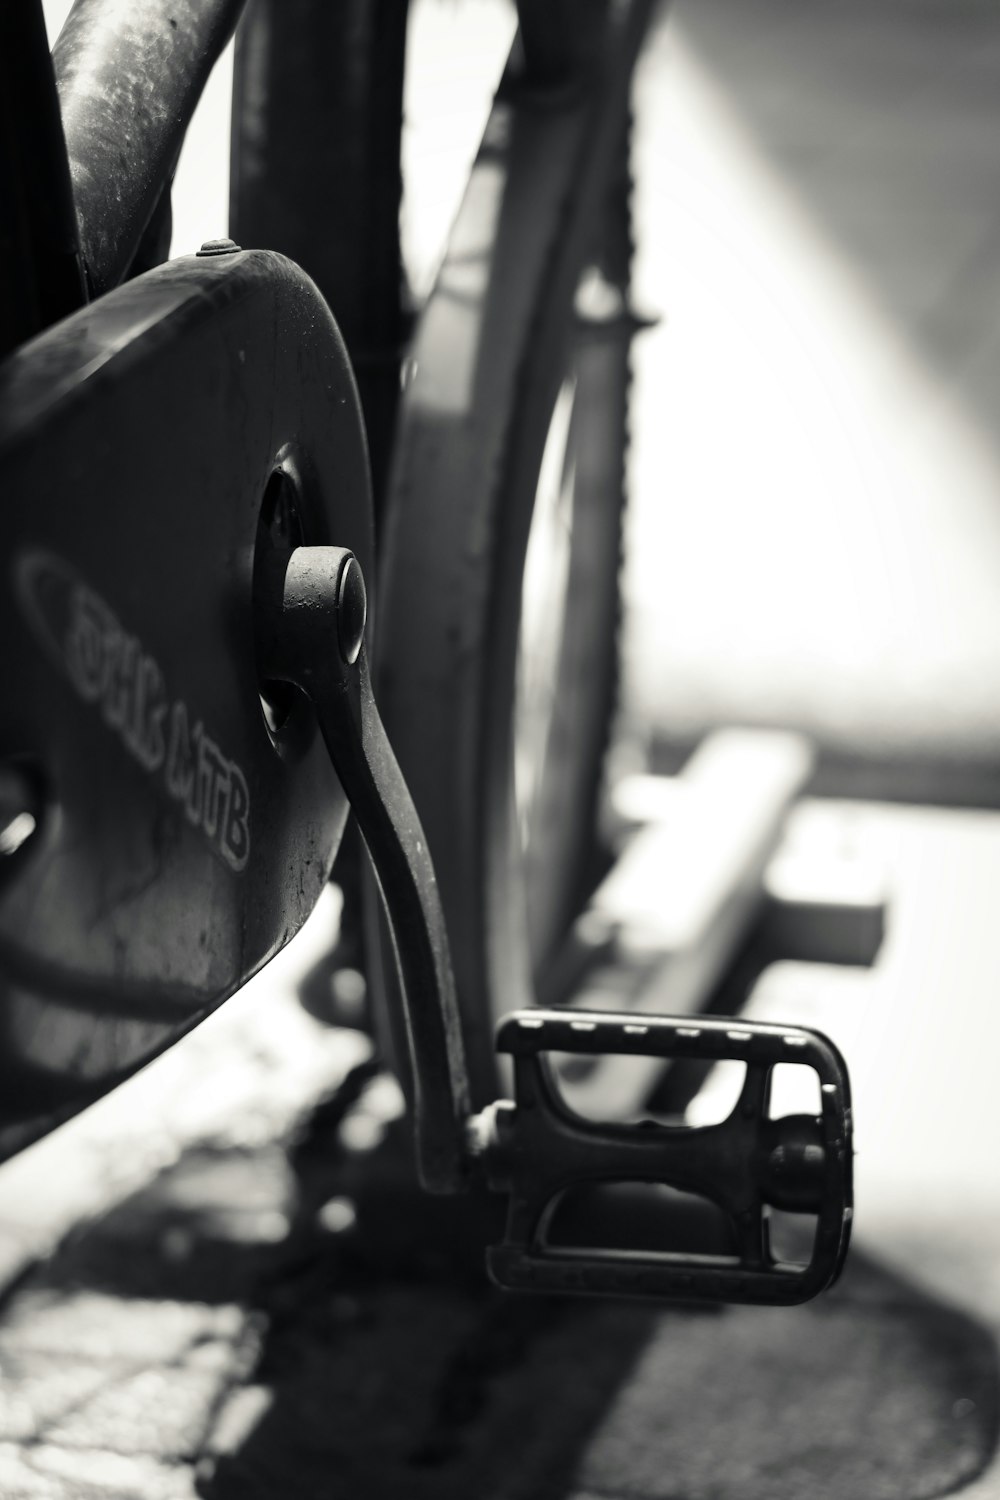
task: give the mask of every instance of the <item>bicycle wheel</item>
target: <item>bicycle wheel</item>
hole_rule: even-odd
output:
[[[589,43],[583,63],[556,84],[538,85],[515,55],[503,80],[434,291],[420,321],[413,351],[415,374],[401,413],[381,567],[376,637],[379,695],[386,726],[416,802],[435,862],[450,935],[475,1105],[494,1097],[498,1082],[491,1040],[495,1016],[533,996],[535,976],[543,969],[574,910],[593,837],[593,813],[615,691],[622,478],[628,353],[626,181],[620,167],[627,134],[629,80],[650,8],[640,1],[624,7],[588,7]],[[553,555],[563,580],[551,608]],[[545,534],[564,536],[554,554]]]

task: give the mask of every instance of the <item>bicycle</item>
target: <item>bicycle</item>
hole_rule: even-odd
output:
[[[55,51],[66,149],[37,6],[7,14],[14,67],[4,169],[14,186],[8,285],[32,290],[7,307],[0,460],[7,476],[12,590],[3,603],[6,797],[9,835],[0,924],[6,986],[2,1149],[14,1150],[140,1065],[241,985],[300,926],[320,895],[351,806],[371,856],[392,934],[370,935],[372,960],[402,976],[385,1001],[409,1075],[420,1178],[431,1191],[459,1192],[477,1173],[511,1197],[506,1240],[489,1253],[491,1275],[507,1288],[695,1300],[800,1301],[831,1284],[844,1261],[851,1222],[849,1087],[841,1059],[826,1039],[800,1028],[525,1007],[579,902],[614,687],[621,476],[628,342],[627,89],[651,5],[520,6],[521,29],[438,283],[413,341],[417,377],[402,404],[392,468],[387,464],[407,317],[399,296],[399,109],[406,7],[397,0],[328,9],[261,3],[241,35],[234,232],[287,249],[298,234],[309,277],[281,255],[218,240],[164,265],[171,167],[201,81],[242,8],[235,0],[171,7],[149,0],[124,22],[94,0],[80,0]],[[569,402],[580,526],[565,563],[568,626],[549,659],[572,690],[555,709],[521,712],[549,743],[534,791],[514,767],[522,576],[543,453]],[[737,1110],[719,1127],[594,1127],[567,1112],[544,1059],[552,1052],[743,1060],[747,1079]],[[733,1219],[737,1253],[719,1258],[565,1249],[546,1237],[555,1202],[574,1185],[618,1179],[668,1183],[707,1195]],[[786,1059],[811,1064],[824,1086],[820,1117],[768,1117],[769,1074]],[[767,1245],[767,1205],[816,1214],[816,1240],[803,1264],[776,1263]],[[325,245],[314,185],[332,143],[351,226]],[[130,122],[135,80],[149,54],[163,62],[156,108]],[[492,1023],[513,1002],[496,1044],[513,1062],[516,1102],[499,1101]],[[379,577],[379,670],[372,689],[366,585]],[[535,923],[525,935],[518,868],[524,863]],[[578,754],[566,760],[567,725],[584,722]],[[106,154],[125,140],[116,179]],[[315,58],[342,69],[331,82]]]

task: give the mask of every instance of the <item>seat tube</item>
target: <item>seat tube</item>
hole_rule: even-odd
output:
[[[368,435],[377,515],[384,487],[399,387],[399,362],[406,324],[399,225],[402,186],[400,156],[407,0],[254,0],[238,32],[233,105],[231,220],[233,236],[242,244],[277,249],[299,263],[320,287],[343,333],[357,377]]]

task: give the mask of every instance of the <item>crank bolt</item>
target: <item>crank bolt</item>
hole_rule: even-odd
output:
[[[218,238],[205,241],[197,252],[197,256],[202,257],[221,255],[237,252],[242,248],[230,238]]]
[[[357,660],[363,644],[367,613],[367,600],[366,587],[362,570],[356,558],[352,554],[344,562],[338,579],[337,600],[338,639],[342,659],[348,665],[353,665]]]

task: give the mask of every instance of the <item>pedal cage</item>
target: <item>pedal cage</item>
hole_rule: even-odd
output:
[[[822,1034],[799,1028],[729,1019],[675,1018],[529,1009],[510,1015],[500,1025],[496,1049],[513,1057],[516,1102],[499,1102],[479,1120],[491,1185],[510,1194],[505,1240],[488,1251],[488,1269],[495,1284],[511,1290],[637,1297],[689,1302],[801,1303],[830,1286],[838,1276],[846,1254],[852,1216],[851,1110],[847,1068],[836,1049]],[[733,1058],[746,1064],[746,1079],[734,1110],[722,1123],[699,1127],[645,1121],[637,1125],[598,1125],[572,1112],[561,1099],[546,1053],[624,1054],[717,1061]],[[560,1197],[575,1186],[615,1182],[660,1183],[710,1200],[727,1214],[736,1230],[736,1257],[553,1246],[546,1237]],[[771,1070],[779,1063],[807,1064],[820,1076],[821,1115],[768,1116]],[[816,1216],[816,1230],[808,1263],[792,1265],[771,1258],[767,1207]]]

